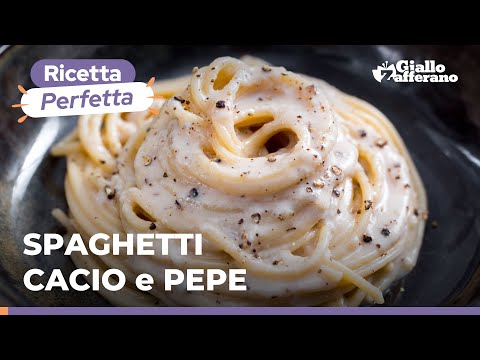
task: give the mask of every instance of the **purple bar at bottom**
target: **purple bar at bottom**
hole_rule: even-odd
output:
[[[9,307],[9,315],[480,315],[480,307],[361,307],[351,308],[346,307],[342,308],[338,307]]]

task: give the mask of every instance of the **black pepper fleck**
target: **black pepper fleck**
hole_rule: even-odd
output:
[[[368,243],[372,241],[372,237],[365,234],[363,236],[363,241],[366,243]]]
[[[175,200],[175,204],[179,210],[182,210],[183,209],[182,205],[177,201],[179,200]]]
[[[389,229],[385,228],[384,227],[381,231],[381,234],[384,236],[389,236],[390,234],[390,233]]]
[[[225,101],[220,101],[222,100],[218,101],[217,100],[216,107],[219,108],[225,108]]]
[[[366,200],[364,201],[365,205],[365,210],[369,210],[372,206],[373,202],[370,200]]]
[[[380,148],[382,148],[387,145],[387,140],[383,139],[378,139],[375,143],[376,146]]]
[[[251,217],[255,224],[258,224],[259,223],[261,219],[261,215],[258,213],[254,213],[256,214],[252,214]]]
[[[111,188],[111,187],[107,185],[104,189],[108,199],[110,200],[114,198],[116,194],[116,190]]]
[[[196,188],[192,188],[189,193],[189,196],[192,198],[194,198],[198,196],[198,192]]]

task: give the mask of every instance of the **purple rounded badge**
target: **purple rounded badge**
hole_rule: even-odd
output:
[[[136,73],[134,67],[129,61],[122,59],[43,59],[36,62],[33,66],[30,73],[32,81],[39,87],[46,87],[99,84],[134,82]]]

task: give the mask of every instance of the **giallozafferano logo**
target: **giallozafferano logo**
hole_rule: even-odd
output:
[[[372,71],[374,78],[379,82],[392,80],[396,82],[407,82],[411,83],[416,82],[457,82],[459,77],[455,74],[445,74],[446,68],[444,64],[436,64],[435,60],[426,60],[422,63],[417,63],[413,60],[401,60],[394,64],[388,64],[388,60],[375,68]]]

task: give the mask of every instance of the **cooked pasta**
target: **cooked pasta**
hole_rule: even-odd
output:
[[[74,131],[52,149],[53,156],[67,156],[65,188],[69,211],[68,217],[56,209],[54,214],[70,229],[87,238],[96,233],[203,233],[203,256],[179,256],[179,249],[171,250],[168,256],[119,256],[71,255],[77,267],[106,269],[115,267],[124,271],[129,285],[117,293],[101,292],[108,300],[117,305],[258,306],[311,306],[324,305],[355,306],[365,303],[383,303],[383,291],[414,267],[421,244],[427,208],[425,190],[402,140],[388,119],[375,107],[320,80],[272,66],[252,57],[238,59],[223,57],[200,69],[194,68],[191,76],[155,83],[154,92],[163,98],[155,100],[158,116],[148,112],[81,116]],[[181,269],[194,268],[246,268],[247,291],[229,292],[227,287],[211,292],[190,292],[180,287],[171,292],[164,291],[163,269],[173,267]],[[144,271],[155,276],[155,287],[146,294],[135,289],[135,277]]]

